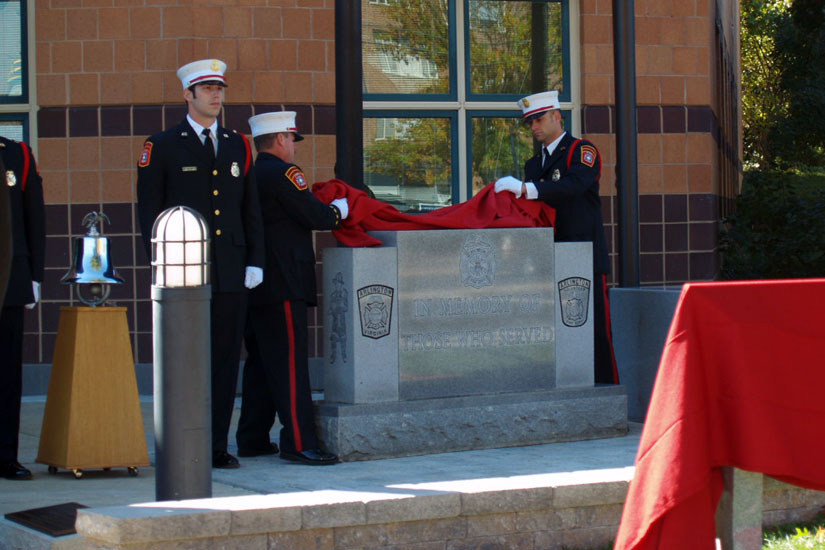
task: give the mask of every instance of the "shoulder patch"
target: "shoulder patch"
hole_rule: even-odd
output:
[[[138,165],[140,168],[149,166],[150,162],[151,154],[153,146],[153,142],[149,141],[146,141],[142,152],[140,156]]]
[[[286,176],[293,184],[296,188],[302,191],[307,189],[307,184],[304,176],[302,172],[299,168],[295,166],[291,166],[286,172]]]
[[[597,151],[594,146],[590,145],[581,145],[581,162],[589,167],[593,167],[596,161],[597,155]]]

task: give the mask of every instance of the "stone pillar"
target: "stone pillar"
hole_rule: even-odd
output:
[[[724,467],[723,472],[725,487],[716,514],[717,536],[721,542],[721,550],[762,550],[762,512],[763,474],[750,472],[732,467]]]
[[[324,298],[322,314],[324,321],[324,381],[325,401],[341,403],[364,403],[397,401],[399,396],[398,355],[397,258],[396,247],[377,248],[328,248],[323,251],[323,278]]]
[[[556,387],[578,387],[594,385],[594,371],[593,298],[594,294],[592,259],[592,242],[566,242],[555,244],[555,279],[557,304],[555,315],[556,337]]]

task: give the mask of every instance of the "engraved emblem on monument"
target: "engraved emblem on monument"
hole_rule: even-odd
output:
[[[462,248],[460,258],[460,278],[463,285],[477,289],[493,285],[495,280],[496,261],[493,246],[477,233],[469,236],[465,241]]]
[[[570,277],[558,282],[559,295],[563,325],[570,327],[579,327],[583,325],[587,322],[588,309],[591,281],[585,278],[577,277]]]
[[[391,326],[392,305],[394,289],[385,285],[370,285],[357,290],[362,335],[374,339],[379,339],[390,334]]]
[[[336,359],[337,348],[340,346],[341,356],[343,362],[347,363],[346,342],[347,329],[346,314],[348,310],[348,292],[344,285],[343,276],[341,272],[337,272],[333,278],[333,289],[329,297],[329,315],[331,319],[330,327],[330,363],[334,363]]]

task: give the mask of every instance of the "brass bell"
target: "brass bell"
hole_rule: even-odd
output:
[[[109,296],[111,284],[120,284],[126,281],[117,273],[111,262],[109,252],[109,238],[101,236],[98,230],[98,224],[102,225],[103,221],[110,222],[105,213],[91,212],[85,215],[81,223],[89,229],[84,237],[75,237],[73,245],[72,265],[68,272],[61,278],[61,283],[83,285],[75,287],[78,299],[83,303],[92,307],[102,304]],[[85,287],[88,292],[88,296],[84,296],[84,291],[80,289]]]

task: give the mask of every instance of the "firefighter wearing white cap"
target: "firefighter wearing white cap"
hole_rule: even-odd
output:
[[[302,170],[295,163],[295,144],[303,139],[297,129],[295,111],[262,113],[249,119],[257,154],[255,166],[265,230],[266,277],[262,285],[252,291],[245,341],[249,355],[244,368],[242,410],[236,434],[240,457],[278,453],[278,446],[269,440],[269,432],[274,422],[276,410],[283,427],[280,434],[280,455],[282,459],[313,465],[335,464],[337,457],[322,450],[316,435],[308,368],[308,307],[316,306],[315,254],[312,241],[312,230],[334,230],[349,213],[346,199],[337,199],[328,205],[317,199],[311,192]]]
[[[264,261],[263,228],[250,147],[246,137],[217,124],[224,99],[226,64],[216,58],[187,63],[177,71],[187,106],[187,115],[179,124],[148,138],[139,158],[137,184],[138,212],[144,243],[149,254],[153,221],[165,208],[181,205],[193,208],[205,218],[211,233],[211,286],[213,292],[211,306],[212,430],[213,468],[237,468],[239,460],[227,452],[228,433],[234,402],[243,333],[247,309],[247,290],[262,282]]]
[[[559,242],[588,241],[593,243],[593,271],[595,383],[618,384],[618,376],[610,333],[606,288],[606,276],[610,271],[610,267],[604,232],[599,186],[601,163],[599,151],[590,141],[575,138],[565,131],[557,91],[547,91],[528,96],[518,101],[523,119],[542,149],[525,163],[525,182],[509,176],[499,179],[495,185],[496,192],[508,191],[519,197],[523,196],[531,200],[542,200],[556,210],[555,240]]]

